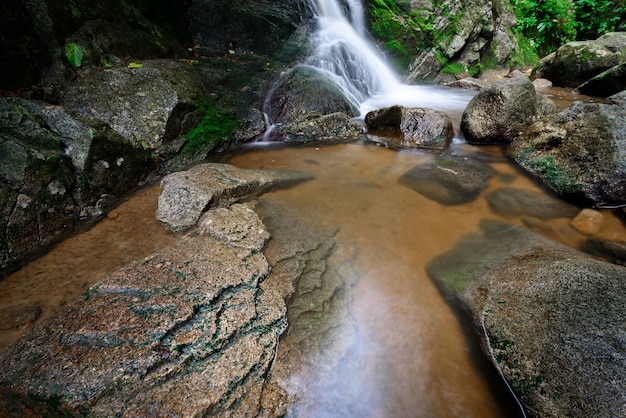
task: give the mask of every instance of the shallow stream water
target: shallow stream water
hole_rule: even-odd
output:
[[[485,194],[502,187],[511,187],[545,192],[532,179],[518,171],[503,155],[499,147],[474,147],[456,141],[449,152],[464,155],[481,154],[499,174],[490,179],[486,190],[469,204],[443,206],[398,183],[398,178],[415,166],[436,156],[432,153],[409,151],[398,152],[368,142],[312,147],[252,147],[218,159],[242,168],[294,169],[309,172],[314,179],[288,189],[271,192],[271,196],[298,210],[303,219],[318,219],[338,226],[337,245],[349,248],[351,270],[356,276],[350,311],[358,329],[355,354],[360,368],[343,368],[341,373],[319,377],[311,394],[315,407],[313,416],[434,417],[491,417],[512,416],[500,406],[501,394],[493,392],[489,379],[472,353],[476,349],[467,342],[459,321],[426,274],[424,267],[431,259],[451,248],[463,234],[475,232],[480,219],[495,219],[520,227],[530,226],[553,239],[577,249],[586,238],[570,226],[568,218],[544,220],[500,216],[491,212]],[[152,186],[124,202],[93,228],[66,241],[0,283],[0,322],[3,326],[9,323],[2,315],[35,307],[42,311],[39,317],[17,328],[0,329],[0,352],[32,326],[75,299],[105,275],[134,260],[139,260],[175,241],[176,235],[167,233],[155,218],[159,186]],[[606,211],[600,236],[614,240],[626,241],[626,229],[612,212]]]

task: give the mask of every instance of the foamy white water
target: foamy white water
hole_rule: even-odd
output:
[[[454,119],[458,118],[475,93],[462,90],[432,86],[419,86],[402,84],[400,78],[388,64],[385,57],[368,37],[365,25],[363,9],[360,0],[347,0],[344,8],[338,0],[310,0],[311,6],[318,23],[318,29],[312,40],[313,45],[312,52],[305,63],[324,73],[340,87],[349,101],[359,109],[361,119],[371,110],[394,105],[402,105],[406,107],[426,107],[450,113]],[[343,13],[346,8],[349,14]]]

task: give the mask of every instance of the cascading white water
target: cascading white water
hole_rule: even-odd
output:
[[[393,89],[399,82],[398,78],[382,59],[382,57],[364,36],[365,30],[364,25],[363,11],[360,1],[353,0],[348,3],[350,11],[350,19],[345,15],[341,6],[337,0],[312,0],[312,8],[316,16],[318,28],[312,39],[313,49],[305,64],[316,68],[327,75],[331,79],[343,90],[347,99],[357,108],[370,97]]]
[[[393,70],[387,64],[384,57],[367,37],[366,32],[363,8],[360,0],[345,0],[345,5],[349,12],[347,16],[340,0],[310,0],[310,5],[317,19],[318,28],[312,40],[313,44],[312,52],[305,64],[316,68],[324,73],[340,87],[349,101],[359,109],[361,118],[368,112],[375,109],[395,105],[402,105],[408,107],[426,107],[460,115],[474,93],[432,86],[419,86],[403,84]]]
[[[457,136],[460,132],[459,126],[462,113],[475,92],[438,86],[420,86],[403,84],[399,77],[387,63],[384,56],[375,46],[367,34],[364,11],[360,0],[309,0],[309,4],[317,23],[317,28],[311,39],[311,53],[302,65],[314,68],[336,84],[343,92],[346,98],[359,112],[359,119],[364,119],[367,113],[376,109],[397,105],[408,107],[424,107],[443,111],[451,117]],[[265,98],[264,113],[267,128],[263,136],[263,143],[271,142],[272,133],[276,125],[270,116],[271,93]]]

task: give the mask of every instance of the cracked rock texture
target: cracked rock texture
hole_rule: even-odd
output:
[[[254,202],[238,203],[210,210],[200,215],[198,223],[169,247],[109,275],[72,304],[35,327],[9,348],[0,358],[0,409],[7,417],[38,416],[165,416],[274,417],[313,409],[306,395],[319,373],[318,369],[335,370],[349,356],[355,330],[349,309],[356,276],[352,270],[353,249],[336,242],[337,227],[306,218],[272,193]]]
[[[226,164],[210,163],[197,165],[186,171],[173,173],[165,177],[161,182],[162,191],[158,202],[157,217],[171,231],[183,231],[196,224],[202,213],[210,208],[227,206],[235,202],[251,200],[274,187],[288,186],[310,178],[306,173],[284,170],[249,170],[241,169]]]
[[[264,378],[273,362],[280,334],[286,327],[286,308],[281,294],[263,287],[271,267],[261,251],[269,235],[250,207],[235,204],[230,211],[244,217],[215,216],[183,236],[172,246],[110,275],[89,290],[84,297],[35,328],[10,348],[0,359],[0,381],[3,386],[0,409],[17,412],[26,406],[6,401],[13,396],[41,400],[57,413],[102,416],[157,416],[166,412],[171,416],[196,416],[203,415],[240,416],[256,415],[259,409]],[[236,218],[249,220],[250,234],[234,232],[234,226],[228,224]]]

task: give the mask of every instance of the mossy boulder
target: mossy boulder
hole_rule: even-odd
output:
[[[608,33],[595,40],[569,42],[557,49],[554,54],[543,59],[541,65],[543,77],[550,79],[556,86],[577,87],[597,75],[626,62],[626,32],[617,32],[615,33]],[[610,93],[617,93],[616,90]]]
[[[542,236],[521,228],[492,221],[483,221],[478,232],[462,238],[452,250],[436,258],[425,267],[445,297],[457,311],[472,333],[481,339],[483,351],[504,376],[530,416],[545,417],[561,417],[622,416],[626,411],[626,386],[620,376],[624,367],[626,344],[623,330],[626,308],[626,294],[623,289],[626,268],[595,259],[556,243]]]
[[[46,248],[68,233],[79,220],[101,216],[108,206],[137,186],[155,167],[151,152],[134,147],[130,142],[99,121],[87,118],[78,118],[66,112],[62,107],[40,102],[4,98],[0,100],[0,193],[2,236],[1,256],[2,267],[14,267],[19,262]]]
[[[268,98],[269,102],[269,118],[274,124],[294,122],[310,113],[315,113],[323,115],[339,112],[345,113],[351,116],[358,116],[358,110],[355,105],[350,102],[337,84],[319,70],[309,66],[297,66],[286,74],[280,79]]]
[[[626,200],[626,123],[624,101],[617,101],[612,104],[600,104],[575,102],[557,112],[548,115],[538,120],[527,128],[519,137],[509,145],[507,152],[520,166],[541,179],[543,183],[565,198],[580,201],[597,206],[624,205]]]

